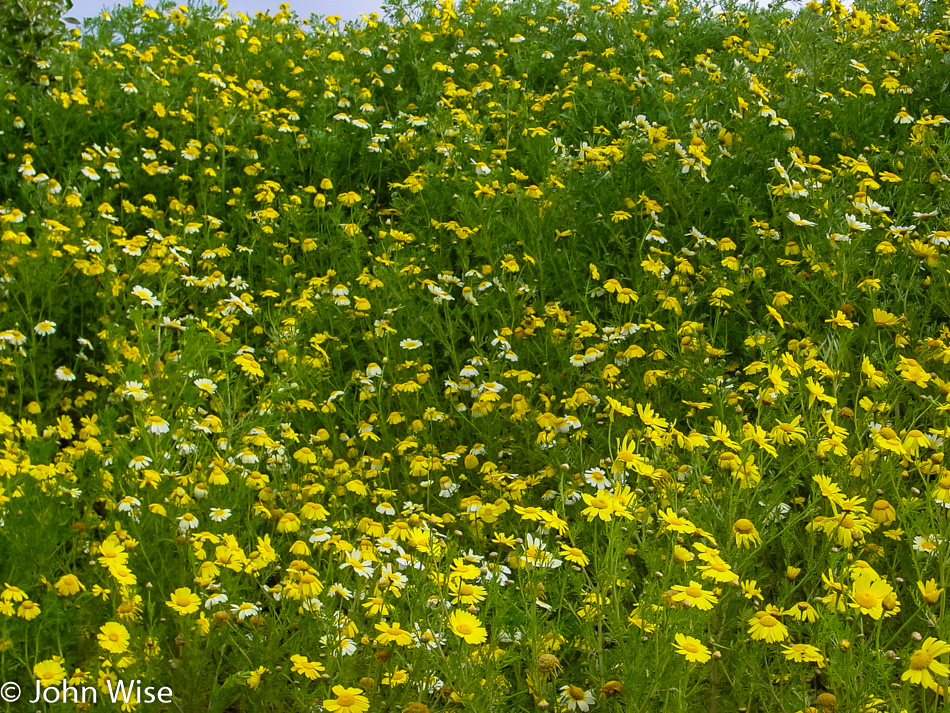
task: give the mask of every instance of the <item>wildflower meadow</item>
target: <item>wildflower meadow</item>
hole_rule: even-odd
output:
[[[950,622],[945,616],[950,569],[950,211],[950,4],[945,0],[821,0],[799,7],[664,0],[395,0],[360,21],[298,16],[289,5],[251,17],[219,5],[147,5],[137,0],[62,34],[23,70],[0,73],[0,711],[373,712],[900,713],[950,711]]]

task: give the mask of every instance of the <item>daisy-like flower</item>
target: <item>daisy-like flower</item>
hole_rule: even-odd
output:
[[[25,597],[22,599],[13,599],[14,602],[20,602],[16,615],[29,621],[35,619],[41,612],[40,606]],[[4,598],[5,603],[12,600]],[[21,592],[23,590],[17,590]]]
[[[465,611],[457,610],[452,612],[449,619],[449,627],[453,634],[461,638],[466,642],[470,644],[481,644],[485,642],[487,638],[487,632],[477,617]]]
[[[367,697],[363,695],[363,690],[360,688],[347,688],[337,685],[332,688],[332,692],[335,697],[323,701],[323,707],[331,713],[364,713],[368,710],[370,705]]]
[[[943,588],[938,587],[936,580],[932,578],[925,583],[922,581],[917,581],[918,588],[924,600],[927,604],[932,606],[938,603],[944,591]]]
[[[589,559],[583,551],[583,550],[577,547],[564,544],[561,545],[560,553],[564,558],[565,560],[581,567],[583,567],[589,564]]]
[[[569,711],[579,710],[583,712],[588,711],[591,706],[595,704],[595,699],[592,692],[574,685],[565,685],[560,690],[560,701],[566,705]]]
[[[152,459],[148,456],[144,455],[138,455],[130,459],[128,466],[132,470],[140,471],[148,467],[152,463]]]
[[[608,492],[598,492],[595,496],[587,493],[582,494],[583,501],[588,505],[581,513],[589,521],[599,518],[608,523],[612,518],[617,510],[612,495]]]
[[[370,578],[374,571],[372,564],[368,561],[364,561],[359,550],[354,549],[346,555],[345,561],[340,565],[339,569],[350,568],[358,575],[364,578]]]
[[[805,601],[801,601],[784,611],[785,614],[794,618],[799,621],[814,622],[818,620],[819,616],[817,610],[809,603]]]
[[[847,212],[845,216],[850,230],[861,232],[870,230],[872,226],[868,223],[858,220],[856,216]]]
[[[55,334],[57,324],[48,320],[44,320],[34,325],[34,330],[38,335],[47,336]]]
[[[936,554],[938,545],[942,541],[934,535],[925,536],[919,535],[913,539],[913,549],[918,552],[930,555],[932,556]]]
[[[64,366],[60,366],[54,371],[55,375],[58,380],[67,382],[74,381],[76,378],[75,374],[68,368]]]
[[[328,526],[326,527],[318,527],[313,530],[309,539],[309,542],[313,544],[325,542],[329,540],[332,536],[333,528]]]
[[[684,534],[692,534],[696,531],[696,527],[692,522],[676,513],[673,509],[668,507],[665,511],[658,511],[658,518],[664,525],[667,531]]]
[[[938,656],[950,653],[950,644],[933,637],[929,637],[923,641],[920,649],[916,650],[911,656],[908,670],[902,674],[901,679],[928,688],[936,686],[933,675],[943,678],[950,676],[950,667],[936,660]]]
[[[122,395],[131,398],[136,401],[139,402],[143,401],[148,398],[148,393],[140,382],[132,381],[126,381],[123,387],[121,387]]]
[[[191,513],[187,513],[187,512],[177,518],[180,531],[185,532],[189,530],[197,528],[199,524],[198,518]]]
[[[703,589],[701,584],[692,580],[688,586],[675,585],[671,588],[677,593],[672,596],[672,601],[677,602],[686,603],[702,611],[710,611],[719,600],[714,593]]]
[[[375,624],[375,628],[381,633],[376,638],[377,642],[383,645],[393,643],[398,646],[407,646],[411,645],[413,641],[411,632],[401,628],[399,623],[390,624],[386,622]]]
[[[62,659],[57,656],[50,659],[39,662],[33,666],[33,673],[36,678],[44,688],[61,684],[67,677],[67,673],[62,665]]]
[[[110,653],[121,654],[125,653],[128,649],[130,636],[128,631],[125,626],[117,622],[109,622],[100,627],[100,632],[97,637],[100,646]]]
[[[184,616],[198,611],[201,602],[200,598],[196,595],[188,588],[183,587],[175,590],[166,604],[180,615]]]
[[[769,643],[776,643],[785,640],[788,636],[788,629],[781,622],[778,618],[780,613],[768,609],[756,612],[755,616],[748,621],[749,625],[748,632],[754,640],[763,640]]]
[[[307,657],[300,655],[293,655],[289,658],[293,662],[292,672],[302,675],[311,680],[316,680],[325,669],[323,665],[318,662],[308,660]]]
[[[222,522],[228,519],[231,515],[231,510],[227,508],[212,508],[210,512],[209,517],[215,522]]]
[[[137,285],[132,288],[132,294],[137,297],[146,305],[152,307],[158,307],[162,304],[160,300],[156,299],[150,290],[140,285]]]
[[[740,518],[734,524],[732,530],[737,544],[741,547],[750,547],[754,545],[761,544],[762,540],[754,524],[749,520],[745,518]]]
[[[419,348],[424,345],[422,341],[411,339],[405,339],[400,342],[400,347],[407,350],[414,350]]]
[[[783,645],[783,652],[787,660],[799,663],[815,663],[820,669],[824,664],[825,659],[818,648],[809,644],[798,643],[800,644]]]
[[[225,592],[218,592],[213,594],[206,599],[204,605],[208,611],[218,604],[223,604],[228,602],[229,598]]]
[[[686,658],[688,662],[705,663],[709,661],[711,657],[709,649],[705,646],[696,638],[680,634],[675,634],[675,640],[676,652]]]
[[[155,415],[146,416],[145,423],[146,428],[150,433],[159,435],[169,432],[169,424],[162,417]]]
[[[217,386],[211,379],[205,378],[200,378],[193,381],[194,385],[202,392],[209,395],[215,393]]]
[[[605,489],[610,488],[611,482],[605,470],[599,467],[587,469],[584,474],[585,481],[590,485],[599,489]]]
[[[815,222],[804,219],[798,214],[794,212],[789,212],[787,216],[790,221],[794,224],[798,226],[814,226],[817,224]]]
[[[65,574],[54,585],[58,595],[63,597],[67,596],[71,596],[85,590],[85,586],[75,574]]]
[[[259,608],[253,603],[244,602],[240,604],[233,604],[231,608],[232,613],[236,614],[240,621],[250,617],[259,615]]]
[[[454,579],[449,581],[450,600],[455,604],[471,605],[483,601],[488,591],[482,586],[470,583],[460,579]]]
[[[133,496],[126,496],[119,501],[117,508],[119,512],[132,512],[141,505],[141,501]]]
[[[852,601],[851,607],[857,609],[860,613],[865,614],[874,619],[880,619],[884,612],[883,602],[894,593],[892,587],[872,570],[861,570],[854,580],[851,590],[850,597]]]

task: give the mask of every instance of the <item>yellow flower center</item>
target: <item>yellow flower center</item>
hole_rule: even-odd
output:
[[[684,593],[688,596],[692,598],[699,598],[702,596],[703,592],[702,588],[697,585],[691,585],[684,590]]]
[[[579,687],[573,685],[569,685],[566,692],[567,697],[575,701],[584,701],[586,697],[585,691]]]
[[[734,525],[734,530],[736,533],[745,535],[750,534],[754,531],[754,524],[750,520],[742,518],[736,521]]]
[[[877,598],[870,590],[861,590],[854,597],[856,603],[861,607],[867,609],[875,607],[878,603]]]
[[[767,614],[760,619],[761,626],[769,628],[775,627],[779,624],[778,620],[771,615]]]
[[[356,698],[353,694],[348,692],[344,692],[338,696],[337,700],[338,706],[345,708],[351,706],[356,702]]]
[[[925,650],[918,650],[911,656],[910,665],[911,670],[917,670],[919,671],[927,669],[933,661],[933,657]]]

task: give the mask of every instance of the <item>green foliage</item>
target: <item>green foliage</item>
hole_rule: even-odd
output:
[[[72,0],[0,0],[0,16],[4,20],[0,24],[0,72],[10,72],[20,82],[36,77],[40,68],[39,63],[48,59],[48,54],[65,31],[67,22],[76,22],[70,18],[62,18],[73,6]]]

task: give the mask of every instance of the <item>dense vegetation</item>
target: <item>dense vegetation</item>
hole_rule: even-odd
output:
[[[301,19],[287,7],[251,18],[222,7],[128,6],[96,19],[20,71],[0,74],[0,365],[0,675],[32,699],[37,686],[88,685],[103,693],[120,680],[173,688],[174,704],[129,701],[125,709],[241,711],[692,711],[947,711],[950,464],[944,463],[950,406],[950,240],[947,1],[812,2],[798,11],[726,3],[717,9],[672,2],[428,2],[387,5],[387,17]]]

